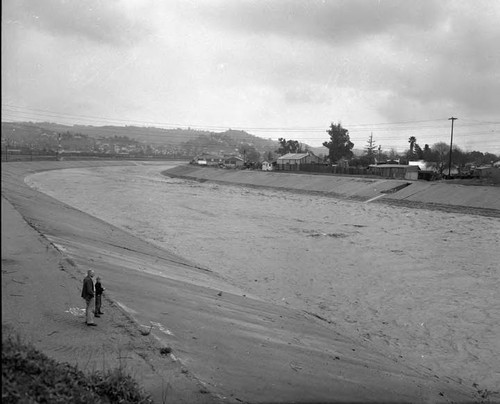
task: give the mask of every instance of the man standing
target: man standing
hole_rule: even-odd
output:
[[[94,276],[94,272],[91,268],[87,271],[87,275],[84,279],[81,297],[85,299],[86,303],[86,322],[87,326],[95,326],[93,315],[92,311],[94,307],[94,284],[92,279]]]

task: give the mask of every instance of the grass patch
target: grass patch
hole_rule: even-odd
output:
[[[76,367],[66,363],[60,363],[48,357],[30,345],[23,343],[19,335],[10,335],[6,337],[2,336],[2,403],[6,404],[15,403],[109,403],[132,403],[149,404],[153,402],[149,395],[142,390],[134,379],[119,368],[103,372],[97,371],[85,374]]]

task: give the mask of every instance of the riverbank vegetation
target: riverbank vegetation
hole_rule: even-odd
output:
[[[75,366],[65,363],[59,363],[40,352],[33,346],[24,342],[19,335],[2,333],[2,403],[6,404],[17,403],[103,403],[134,403],[147,404],[152,403],[150,396],[141,389],[136,382],[121,367],[105,371],[96,371],[89,373],[84,373]]]

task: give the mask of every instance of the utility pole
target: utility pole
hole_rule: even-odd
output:
[[[451,173],[452,155],[452,149],[453,135],[454,121],[458,119],[459,118],[452,117],[448,119],[451,120],[451,135],[450,146],[449,169],[449,178],[451,178]]]
[[[368,141],[367,152],[367,156],[369,157],[370,163],[376,162],[377,159],[374,148],[375,150],[376,146],[374,145],[373,136],[373,132],[371,132],[370,137]]]
[[[58,133],[58,145],[57,150],[56,161],[59,161],[61,157],[60,158],[61,148],[61,133]]]

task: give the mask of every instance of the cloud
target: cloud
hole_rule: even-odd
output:
[[[2,5],[2,98],[10,104],[65,113],[126,120],[235,127],[316,127],[338,121],[352,124],[445,118],[453,115],[498,121],[500,82],[500,55],[496,50],[499,38],[500,1],[427,0],[412,2],[393,0],[294,0],[252,1],[212,0],[208,1],[102,0],[69,1],[57,0],[3,0]],[[321,137],[324,133],[313,132],[302,136]]]
[[[280,0],[269,2],[247,1],[229,1],[211,2],[194,8],[189,11],[199,13],[213,25],[224,27],[233,31],[261,35],[278,35],[292,40],[299,38],[327,42],[331,44],[349,44],[373,35],[390,32],[396,27],[417,26],[423,28],[431,26],[438,19],[444,11],[439,2],[425,1],[408,3],[397,0],[386,0],[372,1],[360,0],[338,1],[305,1],[299,0],[287,1]]]
[[[292,104],[330,104],[331,100],[331,95],[327,93],[324,89],[320,87],[310,86],[299,86],[285,91],[284,97],[286,102]]]
[[[330,2],[318,1],[276,1],[263,3],[254,1],[232,2],[222,1],[184,9],[185,13],[198,14],[203,21],[215,28],[250,41],[261,40],[263,60],[259,62],[259,53],[251,53],[254,63],[272,64],[272,68],[260,70],[268,72],[261,79],[283,92],[285,101],[292,103],[303,102],[321,102],[327,100],[320,92],[316,98],[309,89],[328,87],[333,91],[339,88],[354,87],[361,91],[370,90],[376,95],[386,93],[387,97],[381,97],[375,108],[389,119],[398,119],[398,115],[412,115],[406,108],[411,108],[431,114],[436,105],[465,111],[470,114],[491,113],[500,110],[497,99],[500,88],[499,71],[499,53],[495,51],[500,38],[498,25],[499,7],[490,1],[467,2],[459,1],[425,1],[408,3],[394,0],[366,1],[351,0]],[[397,99],[403,100],[399,109]]]
[[[141,39],[147,31],[147,27],[143,24],[139,24],[140,20],[129,16],[126,12],[122,2],[117,0],[108,0],[104,1],[96,0],[75,1],[57,0],[9,0],[1,3],[5,10],[3,15],[7,14],[10,22],[15,22],[21,24],[22,28],[35,30],[50,34],[56,37],[65,37],[83,39],[101,44],[122,45],[131,44]]]
[[[468,4],[456,3],[460,6],[451,9],[448,16],[444,18],[429,31],[404,31],[384,49],[398,56],[398,61],[394,61],[394,68],[390,69],[391,82],[389,86],[393,93],[400,99],[398,109],[393,96],[387,105],[382,104],[380,111],[391,119],[395,119],[399,116],[408,114],[407,108],[431,111],[445,111],[478,117],[498,114],[500,110],[500,54],[496,49],[500,40],[500,30],[497,23],[500,13],[500,8],[492,6],[493,2],[477,2]]]

